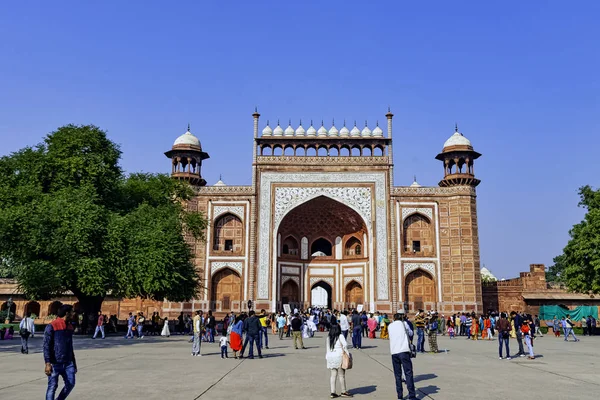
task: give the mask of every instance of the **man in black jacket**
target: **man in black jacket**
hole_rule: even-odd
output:
[[[261,331],[261,326],[259,318],[256,317],[254,311],[250,311],[249,316],[244,322],[243,326],[243,330],[246,334],[245,341],[241,351],[240,358],[244,358],[243,357],[246,347],[249,341],[250,342],[249,357],[248,355],[249,360],[254,358],[254,354],[253,350],[255,341],[257,345],[258,355],[259,358],[263,358],[261,352],[259,344],[259,335]]]
[[[518,356],[525,357],[525,354],[523,346],[523,336],[520,327],[522,326],[523,320],[522,316],[520,314],[513,311],[511,314],[514,324],[517,342],[519,347],[518,353],[514,356]]]
[[[291,321],[291,325],[293,337],[294,345],[295,348],[298,349],[297,342],[299,340],[302,349],[306,349],[303,344],[302,331],[303,320],[302,319],[299,315],[300,314],[296,313]]]

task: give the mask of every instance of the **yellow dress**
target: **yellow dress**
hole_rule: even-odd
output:
[[[384,323],[381,327],[381,332],[380,339],[387,339],[389,338],[387,324]]]

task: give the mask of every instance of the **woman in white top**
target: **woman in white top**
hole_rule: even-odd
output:
[[[161,336],[170,337],[170,333],[168,317],[165,317],[164,322],[163,328],[161,334]]]
[[[34,330],[35,328],[33,319],[29,316],[32,314],[28,312],[26,317],[22,319],[19,326],[21,339],[21,354],[28,354],[28,341],[29,337],[34,335]]]
[[[344,352],[348,354],[347,343],[345,338],[341,333],[340,325],[334,322],[336,319],[332,319],[331,327],[328,335],[326,338],[326,345],[327,351],[326,356],[327,364],[327,368],[331,370],[330,384],[331,390],[330,398],[336,398],[341,396],[336,393],[336,379],[339,377],[342,392],[341,397],[353,397],[346,389],[345,371],[342,367],[343,355]]]

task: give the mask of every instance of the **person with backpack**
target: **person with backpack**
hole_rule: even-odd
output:
[[[576,342],[580,341],[576,337],[573,330],[575,323],[570,319],[570,315],[567,315],[565,319],[564,320],[564,327],[565,337],[564,341],[568,341],[569,334],[573,336],[575,342]]]
[[[29,337],[33,337],[35,328],[33,319],[31,317],[31,313],[27,311],[26,317],[22,319],[19,325],[19,334],[21,338],[21,354],[28,354],[28,341]]]

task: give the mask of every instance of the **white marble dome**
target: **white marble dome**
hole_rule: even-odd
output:
[[[273,131],[273,136],[283,136],[283,130],[279,124],[278,124],[274,130]]]
[[[308,137],[312,137],[316,136],[317,132],[315,128],[311,125],[307,131],[307,135]]]
[[[373,131],[372,132],[372,136],[375,137],[383,137],[383,132],[381,128],[377,125]]]
[[[294,136],[295,131],[293,127],[291,125],[291,121],[290,123],[286,129],[285,128],[284,136]]]
[[[214,186],[219,187],[227,186],[226,185],[220,178],[218,182],[214,184]]]
[[[472,147],[470,140],[469,140],[461,133],[457,131],[445,142],[443,147],[446,148],[452,146],[465,146]]]
[[[268,123],[267,126],[263,129],[262,134],[262,136],[272,136],[273,132],[272,128],[271,128]]]
[[[353,137],[359,137],[361,135],[361,131],[358,129],[356,125],[355,124],[353,128],[350,132],[350,135]]]
[[[340,137],[348,137],[350,133],[349,129],[344,124],[343,128],[340,129],[339,134]]]
[[[361,136],[364,137],[371,137],[372,133],[372,132],[368,127],[366,123],[365,126],[361,132]]]
[[[337,137],[339,133],[338,129],[336,128],[334,124],[333,124],[331,128],[330,128],[328,132],[328,136],[335,137]]]
[[[201,144],[198,138],[192,134],[191,133],[188,127],[188,130],[182,135],[177,138],[174,143],[173,146],[180,145],[190,145],[194,146],[201,147]]]
[[[326,128],[322,125],[321,126],[317,132],[319,137],[326,137],[328,132]]]
[[[302,125],[301,121],[300,124],[296,129],[295,134],[297,136],[305,136],[306,132]]]

